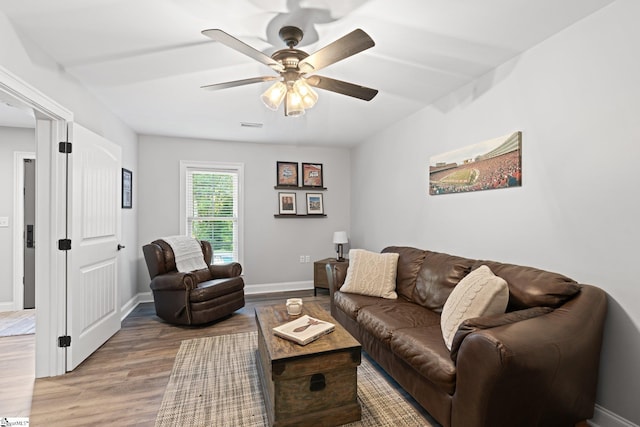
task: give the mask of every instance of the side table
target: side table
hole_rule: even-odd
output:
[[[334,257],[320,260],[314,262],[314,296],[317,296],[317,288],[325,289],[329,290],[329,285],[326,270],[326,265],[328,264],[333,265],[341,263],[346,263],[348,266],[348,258],[343,261],[337,261]]]

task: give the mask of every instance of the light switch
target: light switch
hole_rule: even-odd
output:
[[[9,218],[7,217],[0,217],[0,227],[1,227],[5,228],[9,226]]]

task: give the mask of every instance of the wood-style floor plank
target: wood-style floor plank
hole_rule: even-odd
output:
[[[0,417],[28,417],[31,409],[31,398],[33,393],[35,376],[35,335],[24,335],[5,337],[0,338],[0,353],[1,357],[0,370]]]
[[[0,338],[0,352],[3,362],[10,359],[12,364],[18,364],[12,372],[5,372],[5,368],[0,368],[0,393],[7,391],[8,386],[23,383],[21,391],[15,394],[17,399],[5,401],[4,395],[0,394],[0,416],[29,416],[32,426],[76,426],[101,425],[153,426],[181,341],[194,338],[252,331],[256,330],[254,311],[256,306],[267,304],[283,304],[288,297],[304,297],[304,301],[316,301],[328,309],[329,300],[327,295],[310,296],[311,291],[293,293],[247,296],[247,305],[228,318],[204,327],[184,327],[167,324],[156,317],[152,303],[140,304],[123,322],[122,329],[72,372],[60,376],[38,379],[34,381],[34,336]],[[3,340],[20,340],[22,346],[31,346],[31,360],[17,360],[21,356],[10,352],[11,343],[3,344]]]

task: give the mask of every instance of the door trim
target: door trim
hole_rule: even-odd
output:
[[[29,159],[36,160],[35,152],[14,152],[14,213],[13,211],[14,225],[13,254],[13,281],[14,285],[13,298],[14,311],[22,310],[24,306],[24,288],[23,284],[24,256],[24,240],[23,236],[24,226],[24,191],[21,190],[24,188],[24,160]]]
[[[36,167],[36,204],[38,208],[36,214],[36,223],[40,225],[36,231],[36,239],[39,243],[36,247],[36,324],[36,377],[44,377],[65,374],[66,350],[57,347],[57,336],[64,335],[66,328],[66,261],[65,254],[57,249],[56,241],[65,236],[66,214],[65,182],[66,173],[62,156],[57,156],[57,143],[66,139],[66,124],[73,121],[73,113],[48,97],[38,90],[0,66],[0,98],[16,102],[21,106],[33,109],[36,117],[36,153],[38,160]]]

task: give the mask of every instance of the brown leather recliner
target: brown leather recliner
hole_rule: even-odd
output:
[[[177,271],[174,254],[169,244],[161,239],[143,246],[143,250],[151,281],[150,286],[152,290],[157,316],[170,323],[185,325],[197,325],[211,322],[231,314],[245,305],[244,294],[244,282],[241,276],[242,266],[237,262],[221,265],[211,265],[212,253],[211,244],[207,241],[200,241],[205,262],[210,268],[186,273]]]

